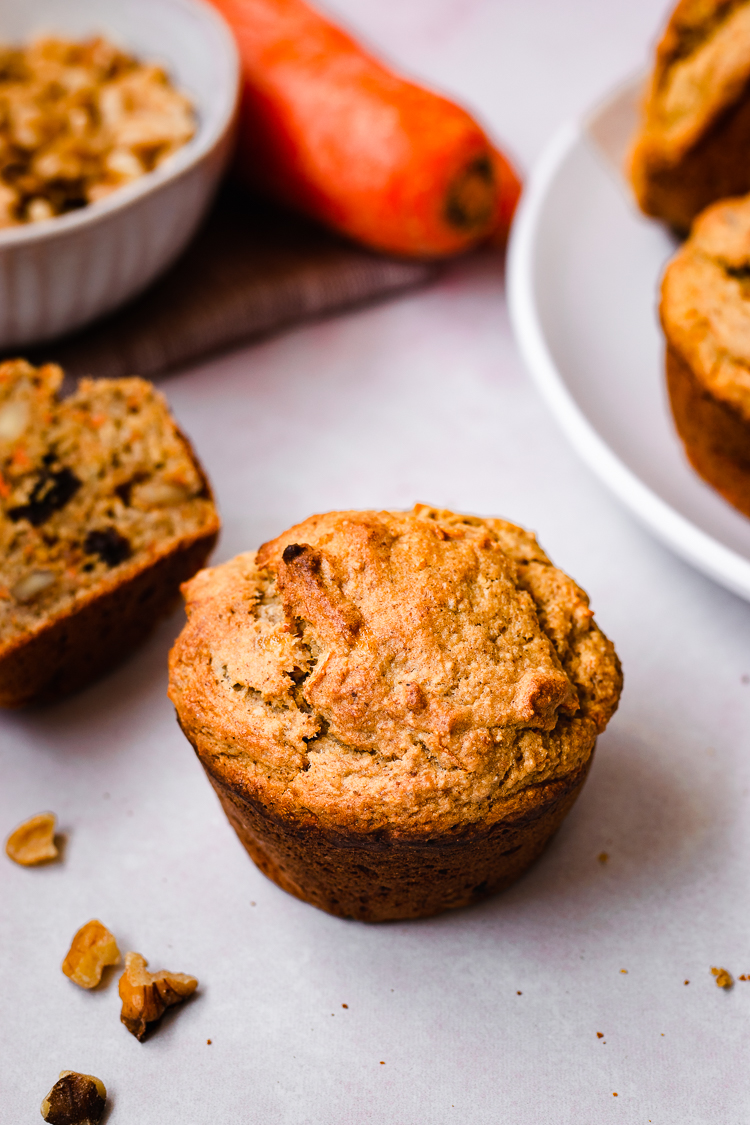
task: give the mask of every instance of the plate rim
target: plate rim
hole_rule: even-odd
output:
[[[591,145],[581,121],[569,121],[558,129],[539,157],[527,181],[512,228],[508,249],[507,272],[507,297],[511,327],[524,364],[565,435],[584,462],[641,524],[661,542],[694,567],[745,599],[750,601],[750,561],[703,530],[664,500],[617,456],[580,407],[556,364],[545,336],[542,319],[536,303],[534,259],[541,217],[560,170],[574,148],[582,144]]]

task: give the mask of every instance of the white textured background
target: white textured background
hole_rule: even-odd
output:
[[[510,517],[538,531],[544,547],[589,590],[600,623],[616,642],[627,674],[623,704],[603,739],[585,793],[542,861],[508,893],[471,910],[422,922],[371,926],[332,919],[284,894],[258,874],[230,830],[165,698],[165,657],[180,617],[165,623],[145,650],[100,684],[54,710],[3,716],[0,725],[0,835],[37,810],[54,808],[69,839],[63,864],[31,871],[0,861],[0,1123],[35,1122],[41,1098],[63,1067],[94,1072],[112,1092],[111,1125],[254,1123],[261,1125],[485,1125],[739,1123],[748,1121],[746,1049],[750,982],[717,990],[709,966],[750,974],[748,794],[750,782],[750,608],[665,553],[620,511],[569,450],[524,373],[510,334],[498,264],[489,258],[459,265],[435,287],[390,304],[301,329],[170,378],[164,386],[213,479],[226,526],[217,558],[254,546],[311,512],[337,507],[408,506],[417,500]],[[665,6],[636,0],[336,0],[335,11],[393,60],[473,107],[528,169],[557,125],[643,64]],[[86,995],[58,970],[74,929],[95,915],[152,964],[197,974],[201,992],[142,1046],[120,1026],[116,984]]]

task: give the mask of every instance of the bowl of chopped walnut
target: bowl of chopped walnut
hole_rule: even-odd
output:
[[[0,349],[40,343],[64,335],[113,310],[143,289],[175,260],[203,217],[231,153],[239,85],[239,64],[232,34],[215,10],[201,0],[22,0],[3,0],[0,53]]]

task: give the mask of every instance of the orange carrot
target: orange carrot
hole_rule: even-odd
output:
[[[340,29],[299,0],[211,0],[234,30],[242,61],[244,85],[238,156],[240,176],[270,195],[376,249],[402,255],[438,257],[463,250],[489,237],[502,242],[521,186],[506,158],[496,155],[485,133],[467,112],[445,98],[394,75]]]
[[[501,248],[505,246],[513,216],[521,194],[521,183],[508,159],[497,148],[493,148],[492,157],[496,184],[498,185],[498,202],[496,222],[487,240],[489,245]]]

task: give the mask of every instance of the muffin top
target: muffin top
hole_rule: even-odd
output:
[[[727,107],[733,104],[743,95],[750,73],[750,0],[680,0],[657,47],[655,66],[645,100],[642,131],[637,142],[635,160],[644,159],[648,163],[670,165],[678,162],[684,155],[716,122]]]
[[[411,512],[340,511],[310,518],[259,549],[200,573],[184,586],[188,621],[170,657],[170,693],[181,723],[209,771],[277,814],[351,833],[379,831],[421,835],[490,823],[502,816],[502,804],[524,788],[576,773],[585,763],[618,702],[622,678],[613,646],[595,625],[585,592],[551,563],[530,533],[506,521],[465,516],[420,505]]]
[[[662,283],[661,318],[667,339],[710,393],[739,412],[750,423],[750,196],[720,202],[709,207],[696,219],[691,236],[667,267]]]

